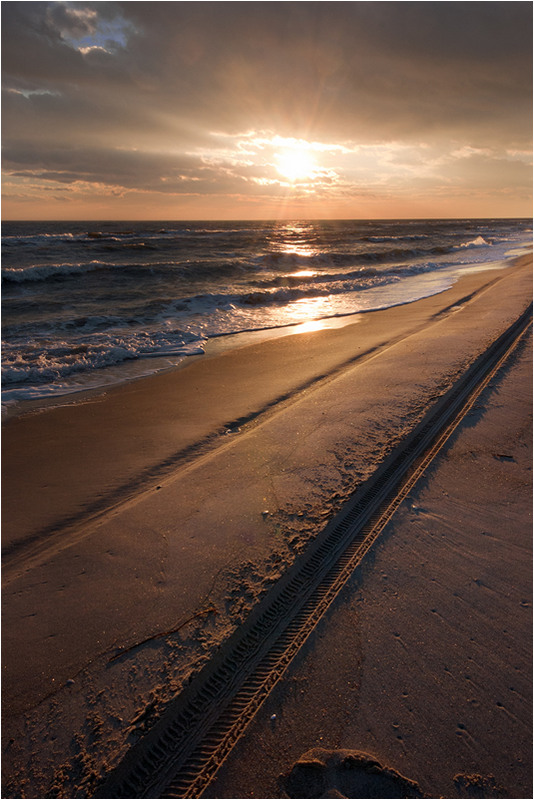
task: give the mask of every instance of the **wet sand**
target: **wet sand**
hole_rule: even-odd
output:
[[[409,305],[364,315],[347,327],[281,338],[200,359],[186,368],[138,381],[80,403],[9,420],[3,431],[4,480],[3,745],[4,796],[67,796],[75,789],[89,794],[98,779],[148,727],[161,709],[238,624],[335,511],[456,378],[530,303],[532,259],[526,258],[507,270],[481,272],[462,279],[450,291]]]

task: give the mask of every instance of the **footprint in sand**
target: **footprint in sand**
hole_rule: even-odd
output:
[[[420,791],[417,783],[404,777],[393,769],[382,765],[371,755],[357,751],[345,750],[326,750],[319,748],[308,751],[294,764],[290,772],[282,777],[282,785],[289,798],[364,798],[368,797],[383,798],[418,798],[424,796]]]

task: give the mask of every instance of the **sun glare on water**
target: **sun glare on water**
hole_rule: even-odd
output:
[[[316,167],[315,162],[308,152],[301,150],[292,149],[285,152],[281,153],[276,156],[276,167],[279,173],[284,177],[293,182],[300,181],[305,181],[313,178]]]

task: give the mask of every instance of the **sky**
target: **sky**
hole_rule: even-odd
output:
[[[528,2],[2,2],[2,219],[144,219],[439,218],[532,216],[532,3]]]

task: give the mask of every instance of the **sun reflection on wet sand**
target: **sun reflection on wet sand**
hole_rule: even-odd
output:
[[[359,320],[352,315],[336,315],[330,297],[320,298],[302,298],[289,305],[287,309],[288,317],[287,334],[296,334],[312,332],[346,325],[349,316],[353,322]]]
[[[313,332],[327,330],[344,327],[349,324],[353,325],[361,321],[361,317],[357,314],[349,314],[340,316],[314,320],[310,320],[287,328],[286,333],[287,335]]]
[[[324,320],[309,320],[309,321],[296,325],[291,332],[297,334],[311,332],[320,330],[325,328]]]

